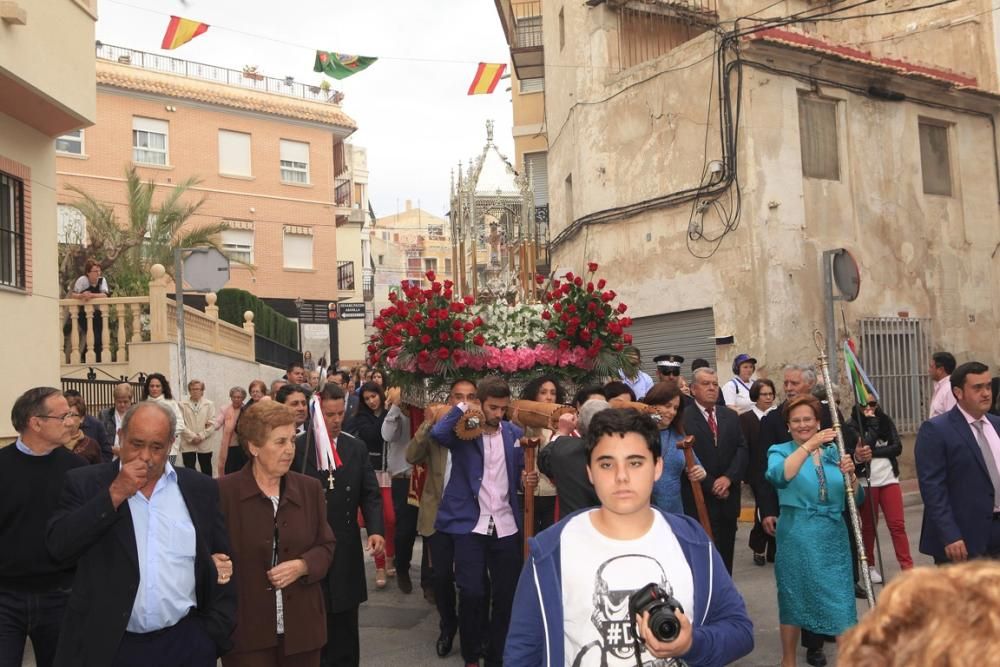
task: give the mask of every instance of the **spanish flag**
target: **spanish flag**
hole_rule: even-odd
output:
[[[170,22],[168,26],[160,48],[168,50],[174,49],[188,42],[194,38],[206,32],[210,28],[208,24],[175,16],[171,16]]]
[[[503,74],[506,68],[506,64],[502,64],[486,63],[480,62],[474,79],[468,90],[468,95],[485,94],[489,94],[493,93]]]

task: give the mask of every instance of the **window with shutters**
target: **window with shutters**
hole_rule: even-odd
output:
[[[83,214],[75,206],[60,204],[57,207],[57,241],[61,244],[82,245],[85,241],[86,225],[86,221]]]
[[[309,143],[287,140],[280,140],[280,166],[281,180],[286,183],[301,184],[306,184],[310,183],[309,172]]]
[[[444,240],[444,226],[432,224],[427,226],[429,240]]]
[[[168,151],[169,147],[168,130],[169,126],[167,121],[135,116],[133,120],[133,161],[137,163],[166,166],[168,162]]]
[[[436,258],[424,258],[424,267],[425,271],[432,271],[436,272],[438,266]]]
[[[251,229],[227,229],[222,231],[221,236],[221,244],[223,252],[232,260],[246,264],[252,264],[254,260],[253,258],[254,244],[254,231]]]
[[[811,95],[799,95],[798,103],[802,172],[805,177],[830,180],[840,180],[838,131],[837,124],[837,101],[819,98]]]
[[[303,233],[302,228],[292,228],[286,227],[283,236],[283,264],[285,268],[294,269],[313,269],[313,236],[309,233]]]
[[[84,154],[84,129],[79,129],[67,133],[57,138],[55,146],[57,152],[67,154],[81,156]]]
[[[892,417],[900,433],[916,433],[926,416],[931,387],[926,378],[927,360],[931,357],[930,321],[925,319],[890,317],[877,318],[862,318],[859,323],[859,360],[879,395],[879,402],[884,411]]]
[[[919,123],[919,139],[923,190],[924,194],[952,196],[952,180],[950,163],[949,140],[949,125],[941,122],[928,119],[921,119]]]
[[[528,94],[542,92],[544,91],[544,78],[534,78],[530,79],[519,80],[519,90],[520,94]]]
[[[526,153],[524,156],[524,164],[531,181],[534,197],[535,207],[544,206],[549,203],[548,190],[547,161],[547,152],[544,151],[540,152]]]
[[[251,134],[220,129],[218,135],[219,173],[223,175],[231,175],[248,177],[252,176],[251,163]]]

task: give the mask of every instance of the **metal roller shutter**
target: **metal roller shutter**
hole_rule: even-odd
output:
[[[524,160],[531,176],[531,180],[534,194],[534,202],[536,206],[543,206],[548,204],[547,160],[547,152],[525,153]]]
[[[651,316],[633,319],[633,325],[627,330],[633,337],[633,343],[640,351],[642,359],[642,369],[656,379],[656,370],[653,357],[666,353],[682,355],[685,360],[682,366],[682,372],[686,377],[690,377],[690,364],[694,358],[705,358],[714,368],[716,364],[715,330],[713,310],[709,308]]]

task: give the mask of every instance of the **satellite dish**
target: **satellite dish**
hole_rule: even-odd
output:
[[[230,261],[223,253],[214,248],[192,248],[184,250],[189,253],[183,261],[183,280],[193,291],[204,292],[217,292],[224,287],[230,278]]]
[[[834,282],[841,295],[842,300],[852,302],[858,297],[860,289],[860,273],[858,265],[852,254],[847,249],[838,249],[833,257],[832,270]]]

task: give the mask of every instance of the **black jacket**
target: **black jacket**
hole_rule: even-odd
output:
[[[337,441],[337,451],[341,464],[333,475],[335,489],[329,490],[329,473],[317,469],[315,449],[311,428],[296,439],[296,458],[292,468],[319,480],[326,495],[327,517],[336,539],[333,563],[323,584],[328,613],[337,613],[356,608],[367,599],[366,579],[363,548],[357,516],[360,508],[368,534],[384,535],[381,492],[364,443],[348,433],[341,433]]]
[[[343,430],[348,433],[355,436],[363,442],[367,449],[371,465],[374,470],[385,470],[385,442],[381,432],[386,412],[379,415],[374,414],[366,405],[362,405],[355,416],[345,423]]]
[[[902,443],[896,427],[892,419],[878,407],[874,416],[865,418],[856,404],[852,411],[851,426],[860,433],[860,437],[864,444],[871,448],[873,458],[887,458],[890,462],[893,474],[898,477],[899,473],[897,458],[902,452]]]
[[[597,506],[601,504],[587,475],[588,458],[583,438],[568,436],[559,436],[538,451],[537,462],[539,470],[556,484],[561,516],[566,516],[580,509]]]
[[[106,463],[111,461],[113,457],[113,451],[112,447],[114,440],[114,424],[113,413],[114,409],[112,406],[112,430],[108,431],[104,422],[100,419],[89,414],[82,420],[81,429],[85,435],[95,440],[99,445],[101,452],[101,461]]]
[[[77,571],[65,614],[54,661],[56,667],[106,667],[113,663],[131,614],[140,578],[140,572],[132,517],[127,500],[115,510],[108,490],[121,465],[116,462],[78,468],[67,474],[58,510],[48,524],[47,547],[54,557],[61,559],[77,559]],[[177,467],[177,479],[196,533],[195,573],[197,606],[193,613],[194,619],[214,642],[220,656],[229,650],[236,617],[236,593],[234,584],[219,585],[211,553],[230,553],[227,530],[220,510],[218,488],[215,480],[194,470]]]
[[[726,407],[716,407],[715,412],[719,438],[714,438],[705,417],[695,403],[684,410],[683,419],[684,432],[695,437],[694,451],[707,473],[706,477],[701,483],[710,515],[717,515],[727,520],[735,521],[739,514],[741,503],[740,485],[746,474],[748,455],[743,433],[736,412]],[[698,518],[690,481],[687,476],[682,475],[682,495],[685,511],[688,515]],[[727,498],[719,499],[711,492],[712,484],[721,476],[729,477],[731,483],[730,492]]]

